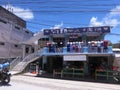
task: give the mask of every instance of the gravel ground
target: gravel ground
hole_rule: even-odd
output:
[[[2,85],[0,86],[0,90],[120,90],[120,85],[115,84],[111,84],[97,83],[90,82],[76,81],[65,80],[53,79],[43,78],[31,76],[25,76],[19,75],[17,76],[13,76],[12,75],[10,84],[6,85]]]

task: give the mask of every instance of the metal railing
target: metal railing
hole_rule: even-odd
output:
[[[18,57],[16,58],[11,62],[10,63],[10,70],[12,70],[16,65],[22,61],[22,57]]]
[[[63,68],[65,69],[57,70],[53,70],[53,77],[57,76],[58,75],[62,78],[67,78],[68,77],[73,78],[77,78],[84,77],[84,70],[83,69],[71,68]]]
[[[98,78],[102,79],[99,77],[104,77],[104,79],[108,80],[112,78],[113,79],[115,78],[113,77],[120,78],[120,71],[108,70],[96,70],[95,73],[95,79],[100,79]]]
[[[11,70],[16,71],[19,73],[21,73],[26,67],[30,62],[32,62],[41,57],[41,53],[40,55],[41,51],[41,50],[34,53],[30,54],[27,56],[19,63]],[[39,52],[39,56],[38,54]]]
[[[51,49],[47,47],[45,47],[44,49],[43,47],[43,52],[41,53],[47,53],[45,54],[50,53],[69,53],[67,54],[72,53],[112,53],[112,48],[111,47],[107,49],[104,49],[104,47],[84,47],[78,48],[80,47],[75,48],[69,47],[57,48],[53,48]]]

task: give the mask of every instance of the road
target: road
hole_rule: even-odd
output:
[[[98,83],[91,82],[77,81],[66,80],[54,79],[44,78],[29,76],[17,75],[19,76],[13,76],[12,75],[10,84],[6,85],[0,85],[0,90],[120,90],[120,85],[116,84],[112,84]]]

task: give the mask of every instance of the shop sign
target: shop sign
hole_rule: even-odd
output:
[[[43,35],[51,35],[56,34],[60,34],[60,29],[44,29],[43,33],[45,34]]]
[[[100,27],[90,27],[76,28],[71,28],[57,29],[44,29],[43,31],[44,35],[48,35],[61,34],[71,34],[75,33],[73,34],[84,33],[90,33],[94,32],[103,33],[110,33],[110,26],[102,26]]]
[[[90,27],[76,28],[64,28],[63,31],[65,33],[70,33],[68,34],[75,33],[85,33],[92,32],[105,33],[109,33],[110,31],[110,27],[108,26],[104,26],[100,27]]]
[[[64,61],[86,61],[87,60],[86,55],[64,55],[63,59],[64,57]]]

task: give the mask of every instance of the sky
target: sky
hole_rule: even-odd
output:
[[[106,35],[105,38],[106,40],[110,40],[112,43],[116,43],[120,42],[120,1],[118,0],[23,0],[0,0],[0,5],[4,7],[13,13],[25,20],[27,24],[27,29],[28,29],[35,33],[39,32],[41,29],[56,28],[62,27],[60,28],[73,27],[75,28],[80,27],[101,26],[112,26],[111,31],[111,33]]]

